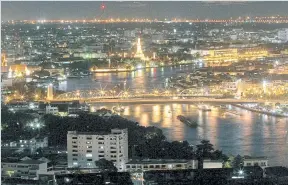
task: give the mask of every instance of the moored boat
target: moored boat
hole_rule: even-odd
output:
[[[177,118],[179,120],[183,123],[184,123],[189,126],[194,127],[198,125],[196,121],[193,121],[181,115],[178,115]]]

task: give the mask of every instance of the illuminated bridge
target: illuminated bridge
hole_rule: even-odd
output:
[[[54,98],[49,101],[55,102],[59,101],[78,101],[90,103],[94,102],[117,103],[159,103],[164,102],[162,103],[168,102],[179,103],[181,102],[186,103],[193,102],[230,103],[256,103],[267,102],[267,100],[233,99],[234,98],[227,99],[222,98],[222,94],[207,94],[198,90],[193,89],[189,89],[180,91],[174,91],[165,89],[163,90],[157,89],[148,92],[144,90],[125,90],[118,92],[114,90],[100,90],[78,90],[61,94]],[[269,102],[274,102],[276,103],[280,101],[276,100],[269,100]]]
[[[52,100],[55,101],[72,101],[74,100],[87,101],[103,99],[119,99],[144,98],[142,99],[149,98],[167,98],[172,97],[170,98],[181,97],[212,97],[217,98],[222,97],[222,94],[205,94],[205,93],[198,90],[189,89],[180,91],[174,91],[166,89],[155,89],[151,91],[139,90],[124,90],[120,91],[110,90],[106,90],[100,89],[102,90],[78,90],[61,94]]]

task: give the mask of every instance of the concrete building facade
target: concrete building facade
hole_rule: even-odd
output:
[[[104,132],[95,132],[97,133],[89,132],[85,132],[69,131],[67,135],[67,141],[68,163],[68,167],[72,167],[89,168],[95,168],[95,162],[103,158],[107,160],[112,161],[119,171],[123,171],[125,168],[125,163],[128,162],[128,133],[127,129],[119,130],[121,129],[112,129],[110,133]]]

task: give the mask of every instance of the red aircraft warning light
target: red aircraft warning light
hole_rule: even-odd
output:
[[[104,3],[102,3],[101,6],[101,10],[104,10],[106,7]]]

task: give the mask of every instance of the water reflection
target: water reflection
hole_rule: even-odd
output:
[[[225,118],[222,116],[224,111],[214,107],[211,112],[207,112],[199,111],[195,105],[191,104],[180,104],[174,103],[172,104],[160,104],[124,105],[125,111],[121,114],[126,118],[137,121],[144,126],[155,126],[161,128],[166,136],[168,140],[186,140],[195,145],[202,139],[208,139],[218,148],[229,154],[254,155],[261,156],[265,155],[269,157],[270,161],[270,164],[279,165],[284,163],[288,164],[287,154],[288,140],[288,136],[287,132],[288,128],[287,119],[271,117],[237,108],[232,106],[231,109],[242,114],[242,116],[227,114]],[[183,115],[198,122],[199,126],[195,128],[191,128],[180,122],[177,118],[178,115]],[[96,110],[103,107],[110,109],[116,105],[112,104],[96,104],[92,110]]]
[[[91,76],[87,78],[75,79],[77,78],[71,78],[66,81],[59,84],[59,90],[70,91],[81,89],[91,89],[89,88],[95,89],[100,87],[100,84],[107,85],[107,88],[111,88],[118,84],[123,83],[126,79],[127,83],[127,87],[141,89],[149,90],[155,87],[159,87],[163,88],[165,85],[165,78],[173,76],[180,72],[186,73],[191,71],[195,67],[192,65],[184,65],[186,66],[169,67],[153,68],[141,69],[131,72],[107,73],[95,73]]]

